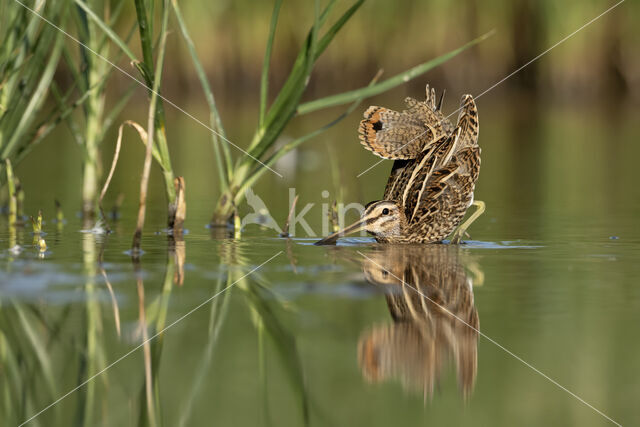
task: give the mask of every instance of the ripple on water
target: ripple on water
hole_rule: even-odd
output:
[[[542,245],[538,245],[523,241],[516,240],[512,241],[492,241],[464,240],[460,246],[464,248],[481,249],[535,249],[545,247]],[[338,240],[335,246],[366,246],[377,243],[373,237],[372,237],[346,237]],[[318,240],[314,239],[295,239],[298,244],[305,245],[312,245]],[[445,240],[440,244],[450,244],[449,240]]]

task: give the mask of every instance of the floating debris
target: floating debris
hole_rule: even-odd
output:
[[[45,240],[41,237],[37,239],[37,247],[40,253],[42,253],[46,252],[47,248],[47,245]]]
[[[18,256],[23,250],[23,248],[19,245],[17,244],[15,245],[9,249],[8,248],[9,253],[15,256]]]

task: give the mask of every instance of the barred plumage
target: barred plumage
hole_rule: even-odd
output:
[[[359,127],[360,139],[364,147],[383,158],[395,160],[385,190],[383,200],[368,205],[359,222],[338,233],[321,240],[318,244],[334,243],[339,236],[363,228],[374,235],[378,242],[405,243],[428,243],[441,241],[452,233],[460,224],[467,210],[474,202],[474,191],[480,168],[480,148],[478,144],[479,125],[477,107],[471,95],[464,95],[461,100],[459,117],[455,128],[440,110],[440,103],[436,103],[435,91],[427,86],[425,102],[420,102],[407,97],[407,110],[399,112],[376,106],[369,107]],[[479,209],[453,234],[452,243],[459,242],[467,227],[484,209],[483,202],[475,202]]]
[[[453,127],[449,121],[436,106],[435,91],[427,86],[426,92],[427,96],[425,101],[421,102],[409,97],[404,100],[408,109],[401,112],[394,111],[383,107],[371,106],[364,113],[365,120],[361,121],[358,129],[360,141],[364,147],[380,157],[386,159],[399,160],[414,159],[430,146],[444,138],[451,133]]]

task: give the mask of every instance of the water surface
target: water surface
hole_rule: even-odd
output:
[[[637,402],[639,368],[640,280],[640,196],[634,166],[639,155],[637,127],[629,116],[559,107],[551,111],[532,111],[536,120],[523,120],[502,107],[481,107],[483,162],[476,198],[487,202],[487,212],[469,229],[473,239],[459,247],[439,244],[425,247],[384,247],[363,236],[344,240],[336,247],[316,247],[300,228],[295,239],[279,239],[275,232],[251,224],[239,240],[205,228],[213,203],[215,173],[199,155],[206,147],[190,122],[177,122],[172,131],[190,136],[173,145],[177,170],[186,176],[189,199],[188,234],[176,242],[163,233],[163,202],[159,186],[154,186],[140,264],[134,264],[126,253],[130,245],[141,147],[132,144],[114,184],[112,199],[125,192],[123,215],[109,236],[80,233],[84,225],[73,215],[79,171],[61,161],[49,162],[53,148],[44,145],[17,170],[24,178],[28,213],[53,205],[53,195],[59,195],[67,212],[67,224],[45,223],[48,252],[39,257],[28,228],[9,235],[3,221],[0,237],[0,386],[3,396],[0,411],[2,425],[19,425],[76,387],[81,387],[31,421],[33,425],[421,425],[608,425],[608,420],[496,345],[493,340],[621,424],[640,424]],[[286,217],[289,186],[296,186],[301,205],[317,203],[307,220],[317,234],[321,229],[320,204],[335,196],[335,188],[326,178],[327,145],[351,157],[338,157],[345,199],[365,203],[380,196],[390,165],[384,164],[362,179],[354,177],[375,161],[361,150],[353,137],[353,120],[300,153],[284,183],[269,175],[256,189],[279,221]],[[8,251],[16,242],[25,248],[18,256]]]

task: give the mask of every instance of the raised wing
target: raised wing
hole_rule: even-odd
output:
[[[380,157],[385,159],[402,160],[414,159],[419,156],[433,144],[447,137],[452,129],[451,123],[443,116],[435,99],[435,91],[427,86],[427,96],[424,103],[411,98],[405,99],[408,109],[401,112],[394,111],[383,107],[371,106],[364,113],[365,120],[361,121],[359,127],[360,141],[364,147]]]

